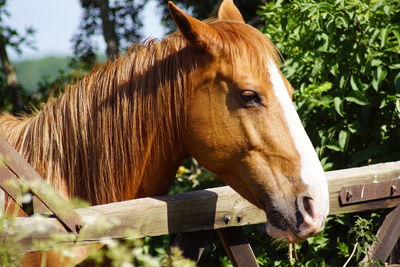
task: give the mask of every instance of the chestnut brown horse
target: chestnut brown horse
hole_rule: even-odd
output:
[[[268,219],[267,232],[272,236],[291,242],[301,241],[321,230],[328,211],[328,198],[327,181],[317,156],[291,101],[292,87],[278,69],[277,52],[273,44],[259,31],[244,23],[242,16],[231,0],[224,0],[219,8],[217,18],[203,22],[186,14],[169,2],[172,16],[179,30],[161,41],[134,45],[125,56],[101,66],[75,84],[67,87],[63,95],[48,102],[35,115],[23,117],[0,116],[0,135],[6,138],[42,176],[46,178],[66,199],[76,196],[95,204],[99,204],[148,196],[166,194],[181,161],[191,155],[253,204],[266,211]],[[55,254],[47,256],[49,265],[62,264]],[[25,263],[35,264],[35,253]],[[77,248],[84,258],[85,248]]]

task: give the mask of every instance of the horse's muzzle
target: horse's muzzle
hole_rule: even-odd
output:
[[[313,236],[322,230],[324,225],[325,214],[317,211],[315,201],[310,196],[302,196],[297,198],[295,205],[295,214],[286,214],[276,209],[274,209],[267,211],[267,216],[268,220],[266,228],[268,234],[273,237],[283,240],[290,243],[297,243],[305,241],[309,237]]]

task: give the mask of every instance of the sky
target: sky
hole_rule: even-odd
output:
[[[25,59],[39,58],[50,55],[72,55],[72,49],[71,38],[78,28],[82,12],[79,2],[79,0],[9,0],[7,3],[7,9],[12,16],[5,20],[7,24],[14,27],[21,33],[30,25],[35,29],[34,39],[34,44],[37,49],[24,48],[22,56],[18,56],[9,49],[10,58],[14,61],[19,61]],[[157,7],[155,1],[150,1],[145,8],[143,17],[144,21],[143,36],[146,37],[160,38],[164,35],[164,31],[159,22],[161,17],[157,15]],[[102,37],[97,39],[99,50],[104,51],[105,46]]]

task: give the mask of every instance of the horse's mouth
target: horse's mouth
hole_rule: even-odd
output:
[[[290,218],[286,218],[283,214],[276,210],[271,210],[267,215],[268,221],[266,225],[266,230],[268,234],[272,237],[285,241],[289,243],[299,243],[303,242],[308,238],[315,235],[322,230],[323,223],[319,224],[316,222],[311,225],[305,222],[304,218],[297,212],[296,217],[291,220]],[[302,227],[305,223],[310,227],[306,228]],[[306,221],[310,221],[308,217]]]
[[[297,243],[305,241],[299,237],[299,231],[294,227],[295,223],[288,220],[282,213],[274,209],[267,212],[268,221],[266,225],[266,230],[268,234],[272,237],[285,241],[289,243]]]
[[[300,243],[305,241],[306,239],[299,236],[290,231],[280,229],[272,225],[271,223],[267,222],[266,225],[266,230],[268,234],[269,235],[274,238],[284,241],[288,243]]]

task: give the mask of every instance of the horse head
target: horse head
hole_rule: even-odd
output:
[[[257,30],[244,22],[241,14],[231,0],[224,0],[221,5],[216,19],[203,22],[188,15],[170,2],[170,11],[182,37],[187,41],[187,46],[196,51],[200,59],[191,74],[193,87],[186,108],[183,138],[187,151],[204,166],[215,173],[225,182],[245,198],[266,212],[268,220],[267,231],[271,236],[291,242],[299,242],[313,235],[321,230],[329,208],[327,183],[325,175],[316,153],[303,127],[291,99],[292,88],[277,66],[278,56],[275,48],[269,39]]]

